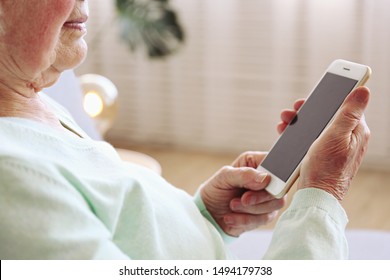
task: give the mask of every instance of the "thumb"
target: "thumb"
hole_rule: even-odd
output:
[[[349,94],[343,103],[340,109],[335,118],[334,123],[335,127],[350,130],[350,131],[354,130],[364,116],[364,112],[368,104],[370,93],[369,89],[366,87],[358,87]]]
[[[224,166],[226,167],[221,168],[217,174],[216,179],[221,186],[220,188],[226,189],[241,188],[253,190],[259,190],[263,189],[268,185],[270,178],[266,173],[257,170],[253,168],[246,167],[236,168],[228,166]]]

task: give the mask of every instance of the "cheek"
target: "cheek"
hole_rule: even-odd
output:
[[[45,7],[45,8],[39,9],[33,13],[29,13],[29,17],[31,18],[30,24],[24,25],[29,31],[29,35],[30,43],[39,48],[39,45],[43,45],[48,47],[49,49],[55,45],[64,22],[67,20],[74,6],[75,0],[49,0]]]
[[[9,30],[7,38],[10,48],[18,47],[12,50],[17,59],[24,62],[31,71],[37,70],[38,72],[42,68],[47,67],[52,53],[58,41],[60,32],[63,24],[66,21],[74,6],[75,0],[49,0],[45,1],[40,0],[36,1],[24,1],[24,8],[17,12],[9,26]]]

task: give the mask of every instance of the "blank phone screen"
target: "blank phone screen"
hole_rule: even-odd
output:
[[[285,182],[292,174],[306,154],[312,143],[316,140],[327,125],[343,102],[346,97],[356,85],[357,80],[352,79],[331,73],[326,73],[325,75],[301,108],[297,115],[281,136],[262,163],[260,165]]]

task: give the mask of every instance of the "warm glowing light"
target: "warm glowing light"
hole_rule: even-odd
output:
[[[94,91],[90,91],[85,94],[84,99],[83,106],[85,111],[89,116],[94,117],[95,117],[102,113],[103,109],[103,101],[101,97]]]
[[[117,108],[118,90],[112,81],[103,76],[95,74],[83,74],[79,79],[83,94],[83,108],[87,115],[91,117],[101,135],[104,135],[110,128],[116,116]]]

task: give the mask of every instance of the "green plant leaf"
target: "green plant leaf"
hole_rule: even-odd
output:
[[[169,5],[168,0],[116,0],[116,4],[119,16],[119,20],[122,37],[132,50],[142,47],[146,48],[147,52],[150,57],[163,57],[172,54],[181,46],[185,39],[185,35],[175,12]]]

